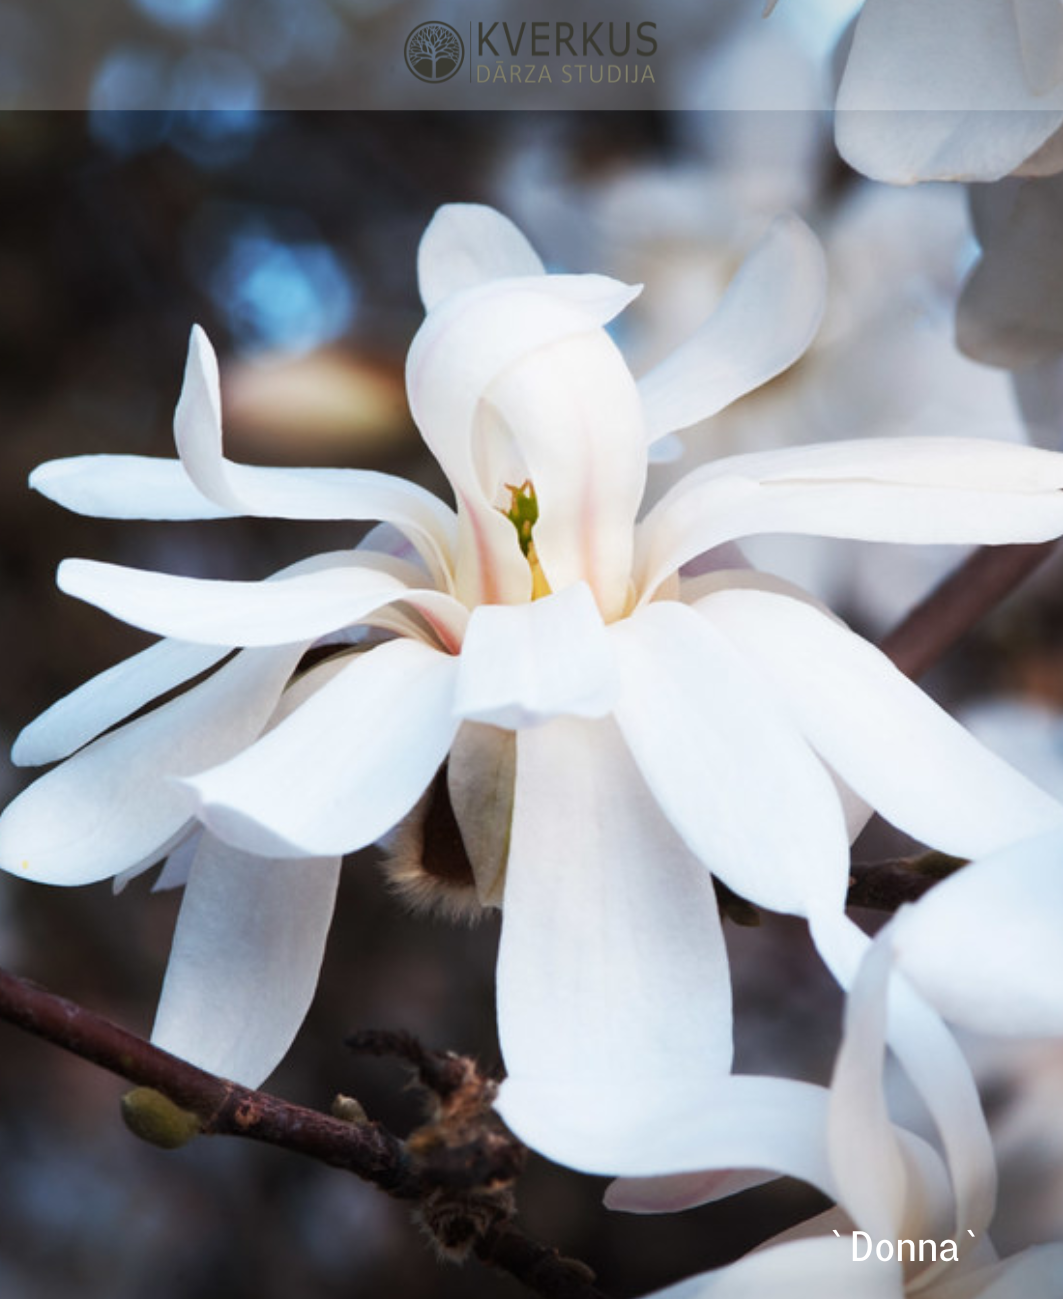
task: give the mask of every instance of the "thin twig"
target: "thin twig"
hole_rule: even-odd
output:
[[[138,1085],[158,1090],[181,1108],[195,1115],[204,1134],[242,1136],[269,1144],[281,1146],[351,1172],[401,1198],[415,1198],[421,1187],[400,1140],[377,1123],[352,1124],[218,1077],[175,1057],[101,1016],[24,979],[0,969],[0,1017]]]
[[[974,552],[920,603],[881,642],[880,647],[907,676],[917,678],[935,664],[973,627],[1056,551],[1058,542],[1050,541],[1045,543],[986,546]]]
[[[152,1089],[195,1117],[200,1133],[243,1137],[283,1148],[355,1174],[396,1198],[415,1204],[427,1220],[429,1210],[438,1217],[456,1177],[455,1156],[461,1152],[473,1164],[478,1153],[471,1149],[460,1152],[440,1146],[440,1169],[433,1169],[434,1149],[416,1152],[382,1125],[371,1121],[348,1122],[220,1078],[175,1057],[99,1015],[32,982],[0,969],[0,1018],[141,1087]],[[504,1271],[546,1299],[606,1299],[587,1268],[526,1235],[512,1220],[497,1212],[485,1219],[483,1229],[469,1244],[479,1260]],[[454,1193],[459,1207],[474,1193],[464,1184]],[[488,1160],[484,1167],[496,1176],[497,1164]]]

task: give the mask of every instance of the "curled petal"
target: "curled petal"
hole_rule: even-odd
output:
[[[822,318],[826,294],[826,264],[820,244],[809,228],[795,216],[778,217],[740,268],[713,314],[687,342],[639,380],[638,387],[646,412],[651,442],[713,415],[743,395],[767,382],[795,362],[809,346]]]
[[[525,237],[511,221],[493,208],[483,204],[445,204],[437,210],[421,238],[417,264],[419,290],[425,309],[430,310],[452,293],[502,278],[525,277],[545,274],[543,263]]]
[[[632,527],[644,484],[647,463],[641,411],[631,375],[601,326],[627,304],[637,291],[601,276],[543,276],[492,283],[451,296],[429,314],[412,343],[407,362],[407,384],[412,413],[426,441],[449,478],[459,504],[458,593],[467,603],[524,602],[531,592],[530,574],[513,525],[501,511],[509,505],[505,487],[531,478],[540,512],[534,539],[547,579],[556,590],[582,577],[590,582],[607,616],[614,616],[626,597]]]
[[[904,1223],[908,1181],[898,1138],[887,1111],[883,1080],[885,1061],[888,983],[891,966],[889,945],[883,942],[870,947],[847,999],[843,1037],[832,1078],[828,1142],[832,1166],[840,1184],[842,1205],[855,1221],[875,1239],[896,1239]]]
[[[189,873],[151,1039],[158,1046],[212,1072],[256,1088],[282,1060],[302,1022],[314,994],[334,904],[340,866],[340,858],[284,861],[263,859],[245,854],[205,833]]]
[[[444,585],[452,556],[455,522],[452,512],[438,498],[417,485],[386,474],[349,469],[287,469],[240,465],[223,457],[217,360],[204,332],[197,326],[192,331],[183,387],[175,418],[175,433],[181,460],[172,461],[130,456],[85,456],[49,462],[38,467],[30,477],[30,485],[66,508],[98,517],[175,519],[216,518],[243,515],[299,519],[375,519],[391,523],[410,537],[439,585]]]
[[[905,977],[894,969],[889,985],[887,1039],[935,1122],[944,1150],[957,1235],[971,1228],[977,1236],[984,1232],[992,1216],[996,1192],[995,1165],[992,1146],[971,1069],[956,1042],[934,1010],[917,994]],[[871,940],[845,915],[825,914],[813,918],[810,927],[817,949],[843,988],[851,989],[863,975],[866,979],[862,998],[873,1001],[887,968],[873,959],[867,974],[863,965],[872,947]],[[908,1182],[905,1215],[938,1225],[946,1219],[940,1162],[926,1146],[902,1132]],[[844,1162],[837,1170],[843,1203],[851,1190],[858,1203],[873,1203],[877,1193],[860,1171]],[[850,1050],[858,1055],[849,1072],[850,1083],[860,1081],[859,1053],[872,1050],[874,1038],[857,1033],[857,1043]],[[878,1102],[852,1098],[853,1087],[843,1084],[841,1104],[852,1110]],[[875,1035],[882,1028],[880,1019],[872,1025]]]

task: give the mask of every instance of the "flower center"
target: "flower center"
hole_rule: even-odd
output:
[[[510,508],[502,511],[515,527],[521,550],[528,562],[532,577],[532,600],[537,599],[552,593],[538,559],[532,535],[533,528],[538,519],[539,511],[536,495],[531,481],[527,479],[519,486],[505,485],[510,494]]]

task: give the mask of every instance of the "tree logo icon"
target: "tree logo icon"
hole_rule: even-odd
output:
[[[431,21],[420,24],[409,33],[405,45],[404,53],[407,67],[419,79],[426,82],[435,83],[447,81],[456,74],[463,62],[465,53],[463,41],[456,29],[443,22]]]

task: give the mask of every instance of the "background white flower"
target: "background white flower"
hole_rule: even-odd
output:
[[[1054,1294],[1063,1276],[1063,1245],[1034,1246],[1000,1262],[987,1234],[995,1201],[995,1171],[992,1149],[972,1076],[949,1033],[900,977],[891,977],[902,918],[865,951],[847,1001],[843,1036],[829,1089],[783,1079],[734,1075],[690,1097],[678,1113],[632,1113],[626,1149],[597,1128],[590,1097],[577,1098],[573,1126],[579,1129],[580,1166],[595,1172],[622,1170],[628,1175],[609,1189],[607,1204],[631,1212],[667,1212],[726,1196],[764,1178],[742,1170],[772,1170],[809,1180],[837,1202],[836,1207],[766,1243],[733,1265],[689,1279],[655,1293],[668,1299],[738,1299],[745,1296],[815,1299],[853,1294],[889,1297],[920,1294],[969,1299]],[[883,1083],[886,1042],[898,1050],[938,1128],[945,1155],[890,1120]],[[504,1083],[499,1106],[518,1133],[528,1123],[538,1132],[538,1104],[529,1105],[520,1081]],[[976,943],[966,948],[961,969],[973,970],[980,950]],[[915,1242],[905,1263],[900,1263],[899,1240]],[[1033,1015],[1042,1032],[1058,1019],[1058,1004],[1049,1020]],[[1024,983],[1017,1004],[1031,1004],[1032,983]],[[1004,951],[1021,957],[1018,944],[1004,940]],[[920,916],[923,901],[901,916]],[[983,926],[991,912],[984,906],[979,912]],[[986,983],[969,995],[972,1007]]]
[[[839,152],[858,170],[875,179],[904,184],[922,180],[995,180],[1017,171],[1034,175],[1052,173],[1063,167],[1063,147],[1056,133],[1063,122],[1063,16],[1056,0],[865,0],[856,24],[838,95],[836,131]]]

